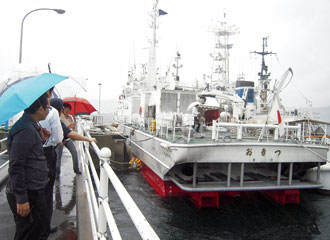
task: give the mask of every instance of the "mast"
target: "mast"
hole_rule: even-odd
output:
[[[175,76],[174,80],[177,82],[181,81],[180,80],[179,73],[179,69],[183,67],[183,65],[181,64],[179,64],[179,62],[181,59],[181,54],[177,51],[175,59],[175,64],[173,64],[173,68],[175,69],[175,73],[174,78]]]
[[[258,51],[250,52],[256,54],[261,55],[262,59],[261,68],[260,72],[258,73],[259,79],[259,84],[258,88],[259,96],[261,100],[261,107],[265,110],[269,110],[267,109],[266,109],[268,105],[268,94],[270,90],[270,87],[269,87],[271,79],[269,78],[270,76],[270,72],[268,72],[268,67],[265,62],[265,56],[269,55],[273,55],[277,53],[275,53],[266,51],[266,47],[268,47],[267,43],[268,37],[264,37],[263,39],[262,50],[261,52],[256,52]]]
[[[211,77],[211,86],[214,88],[225,88],[229,87],[229,51],[234,45],[229,43],[229,37],[234,34],[238,33],[238,28],[233,25],[227,25],[226,18],[226,13],[224,13],[224,20],[220,22],[219,21],[220,25],[215,27],[213,31],[215,35],[215,47],[214,54],[210,54],[213,60],[212,74]]]
[[[149,56],[148,69],[148,75],[146,81],[146,90],[151,90],[154,85],[155,85],[156,81],[156,45],[157,41],[156,37],[157,21],[157,17],[159,16],[158,11],[158,4],[159,0],[156,0],[153,7],[151,14],[150,13],[151,19],[151,24],[150,26],[152,30],[152,34],[150,42]]]

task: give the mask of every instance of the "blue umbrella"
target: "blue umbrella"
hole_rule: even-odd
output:
[[[49,89],[54,86],[58,83],[68,78],[60,75],[48,73],[44,73],[33,77],[26,78],[22,80],[15,82],[11,85],[10,85],[0,93],[0,125],[15,115],[28,107],[39,97]]]

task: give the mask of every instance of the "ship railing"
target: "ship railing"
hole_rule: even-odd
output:
[[[188,135],[187,140],[189,143],[191,134],[192,127],[194,122],[192,114],[179,114],[171,112],[168,113],[162,113],[157,115],[156,118],[156,122],[155,133],[157,136],[164,137],[169,140],[171,136],[171,141],[175,141],[177,132],[182,132],[185,130],[183,129],[188,129]],[[169,131],[173,132],[171,133],[173,134],[169,134]],[[154,132],[151,130],[150,133]],[[153,128],[148,127],[151,129]]]
[[[86,193],[91,224],[93,239],[107,239],[107,225],[109,228],[111,236],[113,240],[122,239],[114,217],[110,208],[109,199],[108,185],[110,181],[127,211],[131,219],[139,233],[142,239],[159,239],[159,238],[125,188],[109,164],[111,153],[110,149],[105,147],[100,150],[94,142],[90,143],[84,142],[77,142],[77,147],[80,158],[83,162],[82,166],[84,181],[84,189]],[[98,157],[100,165],[100,176],[99,178],[89,151],[89,147],[90,145]],[[83,121],[78,121],[77,131],[85,136],[90,137],[88,130],[85,126]]]
[[[8,138],[4,138],[0,140],[0,146],[3,144],[1,143],[4,143],[7,139]],[[5,149],[5,150],[0,152],[0,156],[5,154],[7,151],[7,149]],[[3,148],[0,147],[0,148],[1,149]]]
[[[218,141],[219,139],[219,132],[223,131],[223,128],[227,129],[230,128],[236,128],[236,139],[239,141],[243,139],[244,135],[245,129],[254,129],[257,131],[255,132],[260,131],[262,137],[263,135],[264,137],[263,132],[265,129],[266,131],[271,129],[275,132],[271,135],[267,134],[267,138],[269,141],[271,136],[274,141],[278,141],[280,138],[279,134],[279,130],[280,126],[279,125],[261,124],[250,124],[234,123],[222,122],[218,122],[215,120],[213,120],[212,125],[212,140],[214,141]],[[285,141],[288,141],[290,139],[294,139],[300,142],[304,139],[301,134],[301,125],[299,124],[296,126],[292,126],[286,125],[284,126],[285,132]],[[293,130],[294,131],[289,131],[289,130]],[[257,140],[260,140],[260,136],[259,139]]]

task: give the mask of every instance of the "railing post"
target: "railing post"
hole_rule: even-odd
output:
[[[175,114],[173,121],[173,130],[172,134],[173,132],[173,138],[172,140],[174,143],[175,139],[176,135],[175,137],[176,131],[176,118],[177,118]]]
[[[302,142],[305,142],[305,125],[303,121],[302,126]]]
[[[301,131],[302,133],[301,128],[301,124],[298,124],[297,138],[298,138],[301,143],[302,135]]]
[[[275,141],[279,140],[279,129],[277,126],[274,130],[274,139]]]
[[[111,150],[105,147],[100,150],[101,163],[100,164],[100,185],[98,201],[99,205],[98,222],[97,226],[98,230],[99,235],[100,233],[101,239],[106,238],[107,232],[107,222],[105,212],[102,203],[104,201],[108,201],[108,184],[109,180],[106,172],[103,165],[110,162]]]
[[[187,141],[189,144],[191,136],[191,131],[192,127],[193,126],[189,125],[188,130],[188,137]]]
[[[237,140],[242,140],[242,126],[241,125],[237,125]]]
[[[216,120],[212,120],[212,140],[215,141],[216,141],[216,126],[217,128],[216,124]]]

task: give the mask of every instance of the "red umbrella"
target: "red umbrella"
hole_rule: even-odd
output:
[[[64,98],[62,102],[67,103],[71,105],[71,109],[70,113],[71,115],[84,114],[88,114],[88,115],[95,111],[97,111],[96,110],[89,101],[84,98],[74,97],[67,97],[69,98]]]

